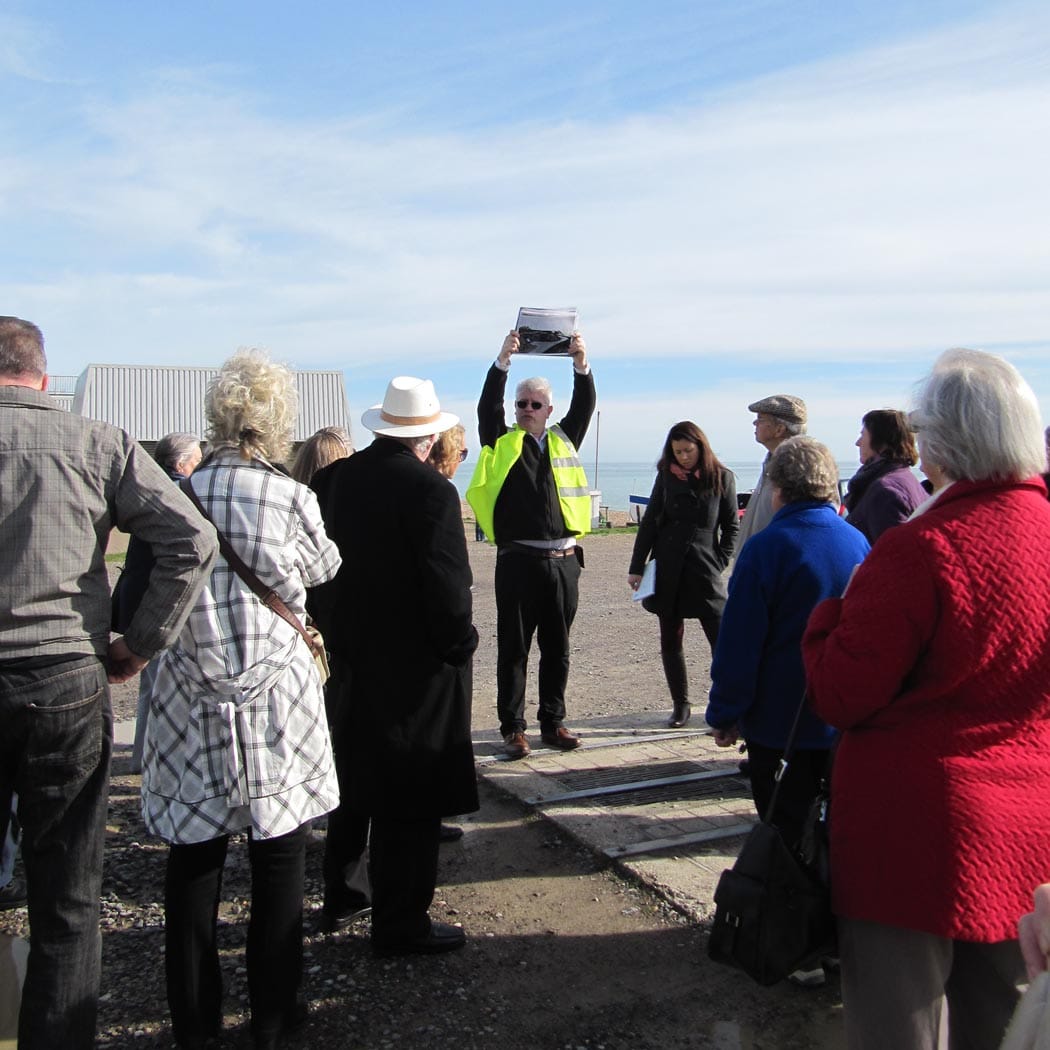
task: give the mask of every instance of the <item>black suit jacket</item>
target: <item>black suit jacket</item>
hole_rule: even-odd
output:
[[[400,442],[378,437],[371,446],[317,473],[311,484],[319,498],[326,529],[339,548],[344,562],[334,580],[313,594],[312,609],[344,681],[345,701],[337,715],[335,745],[346,750],[351,805],[373,814],[417,817],[470,812],[479,808],[471,740],[471,659],[478,642],[472,619],[471,574],[457,493],[447,480]]]

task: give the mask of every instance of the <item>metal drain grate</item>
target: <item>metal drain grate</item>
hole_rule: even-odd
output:
[[[695,762],[687,761],[678,762],[659,762],[599,769],[588,769],[576,771],[560,771],[546,775],[572,791],[622,784],[630,784],[669,777],[689,775],[703,771],[705,767]]]
[[[748,784],[735,768],[707,770],[702,764],[688,762],[660,762],[597,770],[563,771],[545,776],[566,788],[564,792],[539,796],[524,800],[532,805],[551,806],[561,803],[587,801],[593,805],[609,808],[635,807],[681,801],[725,800],[747,798]]]
[[[594,799],[594,805],[608,808],[645,806],[681,801],[704,801],[737,800],[750,797],[750,784],[740,773],[728,774],[715,780],[657,786],[647,789],[639,789],[601,796]]]

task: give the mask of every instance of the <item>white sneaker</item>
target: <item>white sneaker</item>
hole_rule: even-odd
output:
[[[815,968],[808,970],[799,969],[789,974],[787,979],[791,982],[799,986],[807,988],[814,988],[823,986],[826,980],[825,971],[821,965]]]

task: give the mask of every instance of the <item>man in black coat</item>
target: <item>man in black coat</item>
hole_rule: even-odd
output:
[[[471,576],[458,498],[453,487],[425,461],[437,435],[459,422],[456,416],[442,412],[430,381],[398,376],[389,384],[383,404],[366,411],[361,422],[377,436],[371,446],[319,472],[313,480],[328,533],[338,545],[344,562],[336,578],[314,595],[315,615],[333,657],[337,696],[333,738],[342,800],[330,826],[326,874],[340,866],[349,870],[364,854],[363,836],[356,845],[357,858],[347,855],[339,830],[371,820],[372,944],[382,954],[447,951],[463,945],[463,930],[430,920],[428,913],[436,882],[441,817],[476,811],[478,800],[471,737],[472,655],[478,644],[472,620]],[[333,898],[334,924],[338,927],[338,902]]]

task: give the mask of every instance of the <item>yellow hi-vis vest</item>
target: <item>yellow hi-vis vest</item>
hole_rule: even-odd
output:
[[[526,431],[516,425],[496,441],[494,446],[483,446],[473,476],[466,492],[466,500],[475,512],[477,521],[490,541],[494,542],[494,511],[499,494],[511,469],[521,456]],[[565,526],[573,535],[582,536],[589,531],[591,520],[591,503],[587,478],[575,448],[558,425],[554,425],[547,430],[547,449]]]

